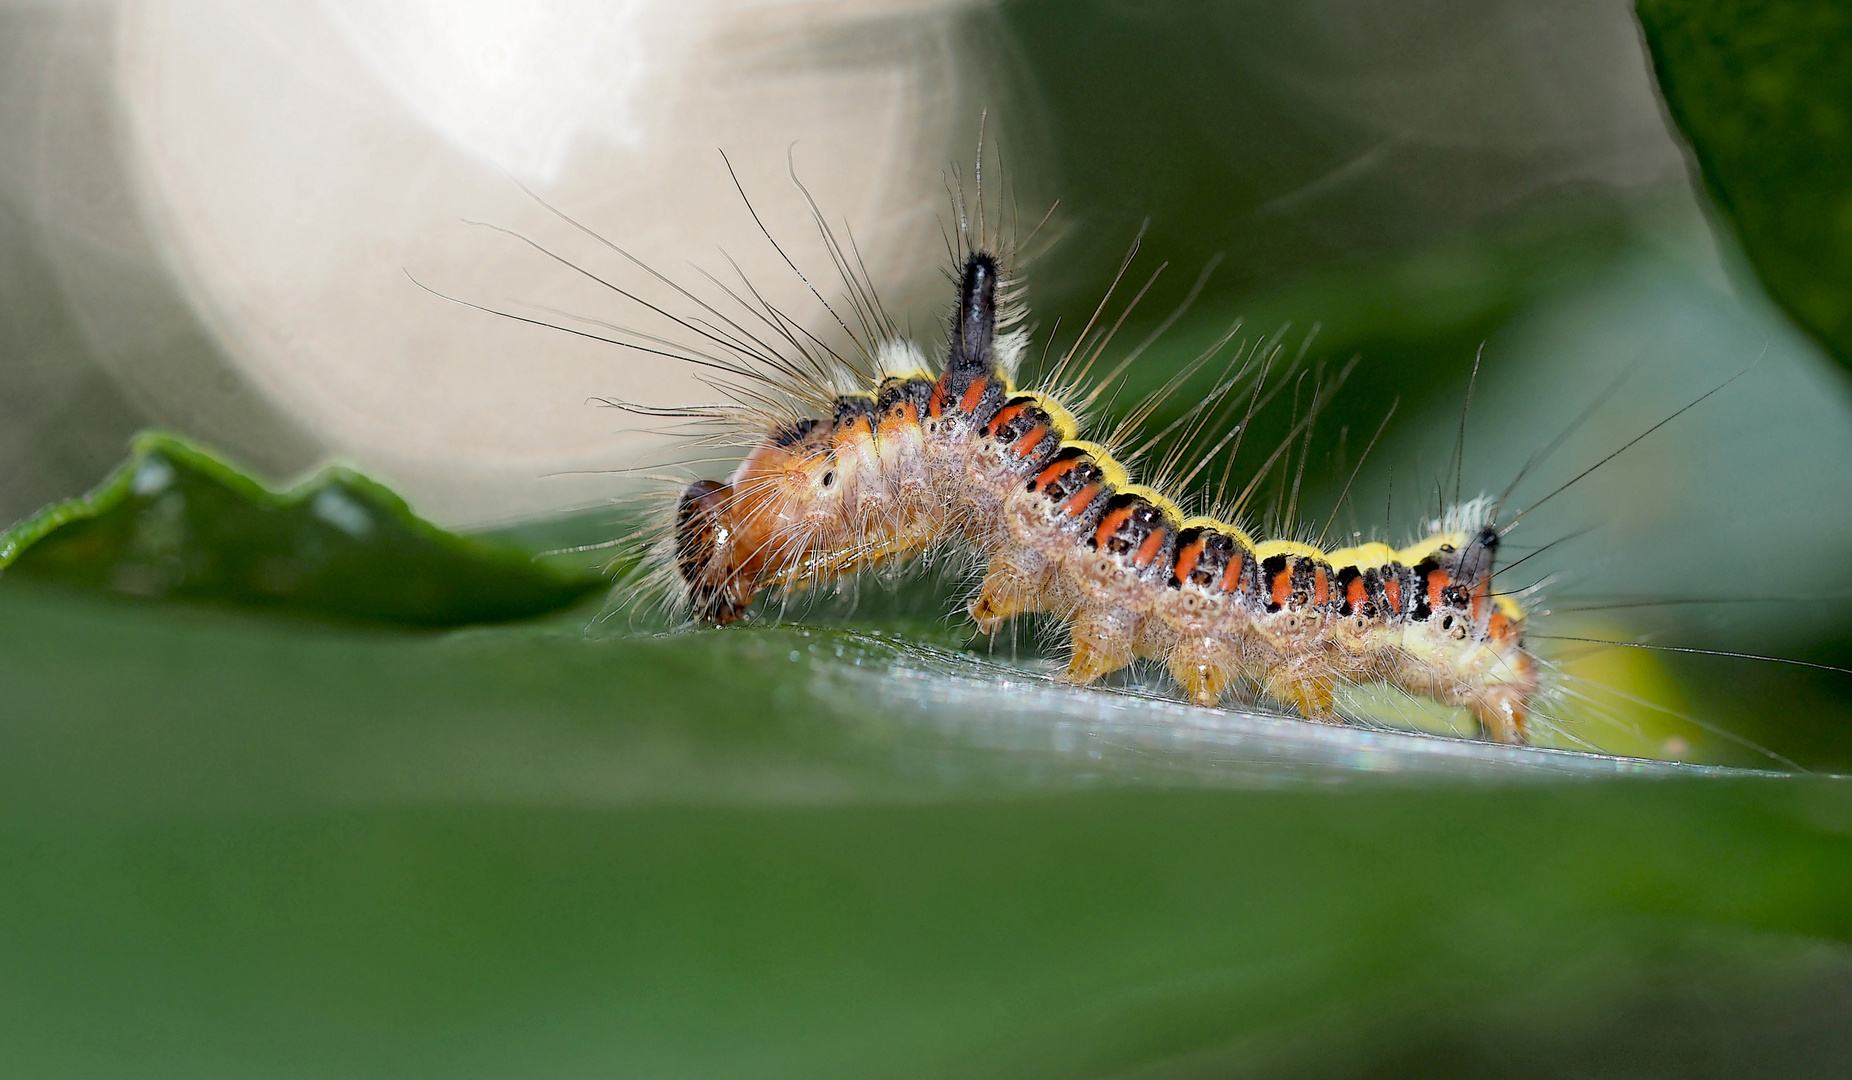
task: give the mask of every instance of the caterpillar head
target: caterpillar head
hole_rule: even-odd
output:
[[[803,420],[772,431],[751,450],[728,484],[702,479],[685,488],[678,502],[675,529],[675,562],[694,617],[721,625],[742,619],[753,597],[769,581],[785,581],[804,572],[821,544],[835,539],[829,523],[843,519],[840,494],[845,481],[831,442],[830,426],[815,420]]]
[[[686,487],[678,500],[675,523],[674,561],[694,617],[722,625],[742,618],[754,590],[733,567],[733,531],[730,524],[730,487],[711,480],[699,480]]]

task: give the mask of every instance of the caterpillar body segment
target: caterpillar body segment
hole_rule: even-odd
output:
[[[1433,523],[1426,538],[1401,551],[1377,542],[1330,552],[1292,541],[1257,541],[1229,522],[1187,514],[1162,492],[1137,484],[1106,448],[1080,439],[1080,423],[1053,395],[1014,387],[1011,372],[1019,335],[999,333],[999,260],[980,250],[965,257],[945,362],[936,375],[920,367],[887,373],[873,391],[838,395],[827,419],[797,420],[765,433],[725,484],[699,480],[682,493],[675,520],[674,560],[691,614],[710,623],[735,622],[761,590],[827,581],[894,558],[959,547],[989,562],[968,613],[986,634],[1023,614],[1049,613],[1070,629],[1069,680],[1091,684],[1141,658],[1160,662],[1192,702],[1213,707],[1231,694],[1270,696],[1312,721],[1339,722],[1338,691],[1345,684],[1383,684],[1472,712],[1487,739],[1524,743],[1530,702],[1538,687],[1538,665],[1523,645],[1523,607],[1490,589],[1499,537],[1487,500],[1468,501]]]

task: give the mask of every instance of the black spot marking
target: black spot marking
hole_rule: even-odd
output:
[[[1231,560],[1238,559],[1245,561],[1245,553],[1240,551],[1234,539],[1224,533],[1210,532],[1204,539],[1203,552],[1191,574],[1191,583],[1203,587],[1211,587],[1222,579]]]

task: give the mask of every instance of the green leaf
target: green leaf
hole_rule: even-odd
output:
[[[1734,226],[1743,248],[1772,298],[1844,363],[1852,364],[1852,61],[1852,7],[1836,0],[1641,0],[1636,6],[1666,106],[1689,143],[1713,201]]]
[[[0,715],[0,1034],[11,1072],[39,1077],[451,1077],[461,1075],[856,1078],[1166,1076],[1617,1075],[1673,1052],[1756,1075],[1826,1075],[1843,1049],[1843,989],[1852,974],[1852,787],[1831,778],[1779,779],[1664,765],[1625,778],[1600,759],[1205,712],[1122,694],[1054,688],[1038,675],[868,634],[784,628],[587,635],[578,619],[412,635],[87,598],[15,581],[0,589],[0,643],[9,705]]]
[[[570,605],[603,584],[597,578],[564,575],[537,565],[521,551],[451,534],[416,517],[405,503],[387,489],[347,469],[333,468],[291,491],[276,493],[210,454],[169,435],[146,433],[135,439],[129,460],[87,496],[55,504],[0,535],[0,572],[138,596],[233,603],[364,622],[432,627],[528,618]]]

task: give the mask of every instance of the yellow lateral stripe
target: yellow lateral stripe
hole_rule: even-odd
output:
[[[1278,540],[1261,543],[1253,550],[1257,560],[1263,561],[1278,555],[1294,556],[1326,561],[1326,554],[1315,546],[1294,541]]]
[[[1396,551],[1386,544],[1374,542],[1331,552],[1326,560],[1336,569],[1351,566],[1363,569],[1382,567],[1398,561]]]

